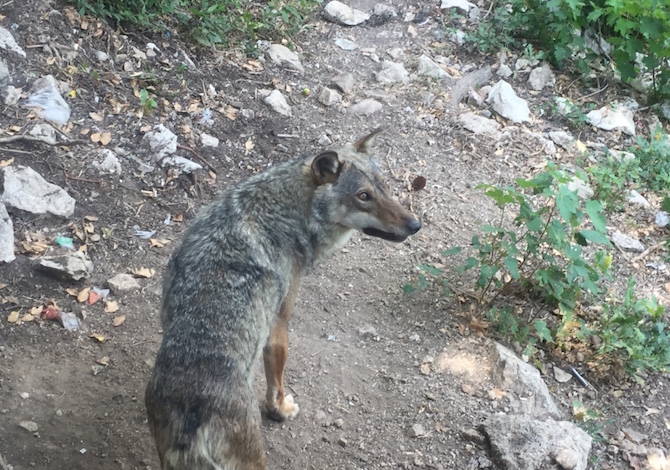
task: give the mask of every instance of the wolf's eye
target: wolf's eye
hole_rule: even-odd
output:
[[[363,191],[357,194],[358,199],[362,201],[366,201],[370,200],[370,196],[367,192]]]

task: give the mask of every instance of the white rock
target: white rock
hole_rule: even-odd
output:
[[[290,106],[283,95],[279,90],[275,89],[268,96],[264,98],[264,102],[270,106],[273,110],[280,114],[288,117],[292,117],[292,110]]]
[[[47,182],[44,178],[31,168],[23,166],[8,166],[3,169],[4,183],[4,192],[0,198],[0,202],[14,208],[36,214],[49,213],[68,218],[74,212],[75,200],[64,190],[58,186]]]
[[[156,161],[176,152],[177,150],[177,136],[162,124],[157,124],[154,129],[146,134],[143,139],[144,140],[148,141],[151,150],[155,152],[153,160]]]
[[[384,18],[392,18],[398,16],[396,9],[390,5],[378,3],[374,6],[373,11],[373,15]]]
[[[409,82],[409,75],[403,64],[385,60],[381,64],[381,69],[376,76],[378,82],[385,83],[395,83],[400,82],[405,83]]]
[[[610,237],[611,242],[622,250],[636,252],[640,253],[644,251],[645,247],[640,241],[622,233],[616,230]]]
[[[595,195],[594,191],[587,182],[576,176],[574,176],[567,184],[568,189],[577,193],[577,196],[581,199],[586,200],[590,199]]]
[[[418,75],[426,76],[437,79],[446,79],[451,78],[449,74],[436,63],[431,59],[425,55],[423,55],[419,58],[417,71]]]
[[[660,106],[661,113],[666,120],[670,120],[670,101],[666,99]]]
[[[614,130],[620,130],[626,134],[631,136],[635,136],[635,124],[633,118],[633,110],[621,108],[613,109],[607,105],[597,110],[593,110],[586,115],[587,122],[592,125],[598,128],[609,131]]]
[[[297,54],[281,44],[272,44],[268,50],[268,54],[273,63],[279,66],[284,66],[304,74],[304,69]]]
[[[656,215],[655,219],[655,223],[660,227],[667,227],[670,222],[670,218],[667,212],[663,211],[659,211]]]
[[[331,145],[333,143],[329,136],[325,133],[323,133],[319,136],[318,143],[318,144],[324,147]]]
[[[53,76],[48,75],[33,82],[30,93],[24,106],[33,110],[40,117],[59,126],[64,126],[69,120],[71,113],[70,107],[61,96],[58,83]]]
[[[620,162],[628,162],[636,159],[636,157],[634,153],[626,151],[615,150],[613,149],[609,149],[608,152],[613,157],[615,161]]]
[[[370,15],[364,12],[352,8],[336,0],[333,0],[327,4],[323,11],[324,16],[329,20],[336,23],[349,26],[354,26],[362,23],[366,21],[370,18]]]
[[[349,93],[353,90],[354,84],[354,79],[352,73],[344,73],[338,75],[332,79],[332,83],[345,94]]]
[[[534,90],[539,91],[543,89],[548,86],[554,87],[555,83],[555,78],[554,74],[549,65],[545,63],[540,67],[536,68],[532,70],[529,76],[528,83],[529,87]]]
[[[513,75],[514,72],[512,70],[508,65],[504,64],[503,64],[501,65],[500,65],[496,72],[500,77],[504,78],[508,78]]]
[[[387,51],[388,55],[395,61],[399,61],[405,57],[405,51],[403,48],[397,47],[391,49]]]
[[[517,123],[526,121],[530,121],[530,112],[527,101],[517,96],[510,84],[502,79],[493,86],[488,95],[487,102],[492,104],[492,109],[505,118]]]
[[[100,151],[100,155],[104,159],[100,162],[94,162],[93,165],[99,171],[104,173],[108,173],[120,175],[122,171],[121,163],[116,155],[112,150],[108,149],[103,149]]]
[[[188,159],[184,157],[178,156],[168,156],[163,159],[161,163],[163,167],[167,166],[171,166],[176,167],[179,171],[187,174],[192,172],[203,168],[201,165]]]
[[[7,65],[4,60],[0,57],[0,93],[11,83],[11,77]]]
[[[10,85],[5,88],[6,95],[4,100],[5,104],[9,106],[13,106],[17,105],[19,100],[21,97],[21,89]]]
[[[0,203],[0,262],[9,263],[15,259],[14,248],[14,240],[13,223],[8,213],[4,204]]]
[[[442,0],[440,8],[442,10],[448,9],[455,8],[459,9],[466,13],[468,13],[472,7],[477,8],[476,5],[466,0]]]
[[[38,123],[30,130],[29,134],[36,137],[40,138],[44,142],[51,145],[56,145],[57,142],[55,129],[49,124],[45,123]]]
[[[452,31],[449,35],[449,40],[459,45],[464,45],[466,41],[466,34],[463,30],[458,29],[454,31]]]
[[[628,202],[634,205],[640,206],[644,208],[650,208],[652,207],[649,201],[643,196],[638,192],[634,190],[630,190],[628,198]]]
[[[495,138],[496,140],[500,138],[500,132],[501,126],[497,121],[483,117],[474,113],[465,113],[458,116],[459,123],[465,128],[475,134],[484,134]]]
[[[99,61],[101,62],[105,62],[109,60],[109,55],[103,51],[95,50],[94,53],[95,58]]]
[[[560,383],[565,383],[571,380],[572,379],[572,375],[564,371],[560,368],[556,366],[553,367],[553,368],[555,380]]]
[[[422,425],[417,423],[410,427],[407,431],[407,435],[410,437],[414,438],[422,436],[426,434],[426,432],[423,426]]]
[[[19,423],[19,426],[30,432],[35,432],[38,430],[38,426],[35,422],[31,421],[23,421]]]
[[[41,258],[39,266],[42,270],[60,277],[77,281],[82,279],[89,278],[94,268],[92,262],[88,260],[83,252],[79,251],[75,251],[67,254],[54,256],[46,256]]]
[[[358,44],[353,41],[350,40],[345,38],[336,38],[334,42],[336,46],[337,46],[341,49],[345,50],[350,51],[358,49]]]
[[[201,137],[201,142],[203,146],[216,148],[217,147],[218,147],[220,142],[218,138],[202,132]]]
[[[338,92],[333,90],[329,88],[323,88],[321,92],[318,97],[318,101],[324,105],[329,107],[342,101],[342,96]]]
[[[362,115],[369,115],[379,111],[383,108],[383,105],[379,102],[373,99],[364,99],[359,102],[352,106],[351,106],[350,110],[355,114]]]
[[[17,44],[12,34],[8,30],[3,27],[0,27],[0,48],[3,49],[12,51],[16,53],[25,58],[26,54],[24,50]]]
[[[107,282],[107,284],[112,291],[116,294],[122,292],[136,290],[142,288],[136,278],[129,274],[120,273],[111,278]]]
[[[575,146],[575,140],[572,135],[565,131],[553,131],[548,133],[549,137],[554,143],[567,150],[572,150]]]

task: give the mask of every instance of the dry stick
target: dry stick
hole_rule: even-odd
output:
[[[75,176],[67,174],[68,173],[64,172],[66,178],[72,180],[85,182],[97,184],[101,184],[104,182],[101,180],[94,180]]]
[[[643,259],[650,254],[658,249],[663,247],[666,243],[665,241],[656,244],[648,248],[639,255],[631,260],[632,262],[636,262],[641,260]]]
[[[211,171],[217,174],[216,170],[205,158],[200,155],[193,149],[187,146],[181,144],[177,144],[177,148],[190,151],[193,155]]]
[[[60,142],[51,142],[43,137],[21,134],[23,135],[16,135],[8,137],[0,138],[0,144],[13,142],[15,141],[22,140],[36,142],[41,142],[49,145],[62,146],[76,145],[81,144],[89,144],[89,141],[79,140]]]
[[[9,468],[3,459],[1,453],[0,455],[0,470],[9,470]]]

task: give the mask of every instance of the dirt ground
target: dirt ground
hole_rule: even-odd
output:
[[[307,72],[301,75],[233,53],[191,49],[176,38],[129,35],[78,17],[61,2],[30,0],[0,5],[0,25],[10,30],[29,55],[24,59],[0,50],[9,65],[14,86],[27,90],[34,79],[50,73],[76,91],[66,98],[73,112],[65,133],[82,144],[57,147],[24,141],[0,147],[0,160],[14,158],[13,165],[28,165],[76,198],[76,212],[68,219],[12,212],[18,252],[16,261],[0,267],[0,370],[0,454],[13,469],[158,469],[158,462],[146,423],[143,394],[161,336],[158,316],[161,274],[169,256],[195,212],[219,190],[277,162],[322,149],[319,138],[326,134],[334,143],[350,141],[380,126],[387,130],[377,142],[377,156],[395,194],[421,218],[425,228],[402,244],[390,244],[358,233],[346,247],[304,279],[291,326],[287,382],[302,410],[295,419],[282,424],[263,422],[270,469],[478,468],[477,458],[488,455],[483,447],[465,441],[459,434],[506,404],[489,398],[488,352],[492,337],[471,331],[460,297],[444,298],[438,288],[404,296],[402,285],[415,280],[418,263],[454,263],[438,255],[444,248],[468,244],[477,227],[496,212],[474,187],[478,183],[507,183],[537,167],[545,158],[530,133],[562,128],[560,123],[537,119],[531,127],[507,126],[507,136],[498,142],[477,138],[454,124],[455,114],[448,108],[448,85],[418,78],[406,85],[379,87],[372,76],[390,48],[403,47],[406,67],[411,70],[422,53],[444,56],[455,72],[479,68],[497,60],[447,42],[438,5],[409,1],[393,2],[399,16],[375,25],[344,29],[314,15],[314,28],[300,37],[298,51]],[[629,468],[628,462],[606,452],[607,438],[627,425],[651,436],[650,442],[670,452],[669,377],[650,376],[643,387],[630,383],[595,382],[597,393],[574,382],[559,384],[547,376],[547,382],[568,419],[573,399],[604,412],[605,418],[594,424],[591,468]],[[96,270],[91,278],[78,283],[59,281],[36,270],[35,241],[44,240],[50,254],[61,250],[53,241],[59,235],[71,236],[88,223],[94,227],[76,246],[85,245]],[[190,177],[159,166],[143,174],[137,162],[151,159],[142,137],[149,127],[161,122],[179,136],[179,155],[210,164],[215,173],[200,170]],[[118,312],[106,313],[103,301],[87,306],[70,293],[89,287],[104,287],[109,277],[143,268],[155,269],[153,277],[139,279],[141,289],[109,297],[119,305]],[[72,333],[49,321],[5,322],[11,311],[24,313],[50,302],[83,318],[81,327]],[[357,83],[343,105],[327,108],[316,102],[317,93],[339,72],[352,72]],[[121,149],[122,175],[100,173],[93,165],[103,145],[89,141],[94,133],[111,132],[111,140],[104,148]],[[278,87],[289,94],[294,116],[287,119],[270,110],[258,96],[258,89]],[[532,101],[534,114],[551,93],[586,95],[589,90],[571,88],[572,78],[560,77],[556,89],[531,96],[519,77],[517,92]],[[5,107],[0,118],[0,130],[24,133],[35,120],[25,109]],[[381,112],[362,118],[347,111],[348,105],[370,95],[385,104]],[[643,292],[656,292],[668,279],[668,274],[639,275]],[[138,91],[147,88],[157,100],[157,110],[143,114]],[[361,49],[346,52],[333,45],[335,36],[355,40]],[[421,360],[427,356],[443,359],[428,376],[420,373]],[[199,136],[203,131],[221,139],[217,149],[201,146]],[[429,432],[419,439],[408,437],[407,429],[418,422]],[[156,230],[156,244],[135,235],[135,230]],[[206,106],[213,110],[213,126],[202,123],[199,117]],[[422,191],[411,191],[411,183],[417,175],[429,181]],[[107,52],[116,62],[96,60],[95,50]],[[375,2],[362,0],[351,5],[371,11]],[[155,43],[160,53],[147,58],[147,42]],[[257,374],[258,397],[264,393],[264,374]],[[38,424],[33,433],[18,425],[27,420]],[[181,67],[186,53],[196,67]],[[474,387],[474,396],[463,392],[463,383]],[[467,279],[454,279],[455,285],[467,288]],[[112,323],[122,314],[126,320],[118,327]],[[243,117],[241,109],[253,110],[253,117]],[[300,92],[307,86],[314,91],[307,97]],[[638,269],[622,264],[621,273]],[[90,335],[104,335],[102,343]],[[410,12],[416,20],[403,21]]]

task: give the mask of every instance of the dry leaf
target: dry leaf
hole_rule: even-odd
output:
[[[95,234],[94,232],[89,238],[89,240],[93,242],[97,242],[100,241],[101,237],[99,234]]]
[[[447,428],[440,422],[435,422],[435,429],[438,433],[442,433],[446,432]]]
[[[247,156],[250,150],[251,151],[255,146],[251,139],[250,139],[246,141],[245,146],[245,151],[244,155]]]
[[[134,271],[133,274],[136,277],[151,278],[153,277],[155,273],[155,269],[153,268],[147,268],[143,267]]]
[[[95,333],[91,333],[90,336],[90,337],[95,339],[99,342],[104,342],[107,338],[102,334]]]
[[[111,133],[107,132],[101,135],[100,142],[103,146],[105,146],[111,142],[112,138],[112,137]]]
[[[14,162],[14,158],[11,158],[7,160],[0,161],[0,168],[5,167],[12,164]]]
[[[151,238],[150,241],[152,247],[161,248],[165,246],[171,242],[170,240],[166,239],[159,239]]]
[[[488,392],[489,398],[492,400],[501,399],[505,397],[507,392],[501,389],[495,388]]]
[[[670,430],[670,420],[668,418],[664,417],[664,419],[663,417],[664,423],[667,429]]]
[[[115,317],[113,320],[113,326],[116,327],[121,326],[125,321],[125,315],[120,315],[122,316]]]
[[[82,303],[87,301],[89,297],[90,292],[90,288],[86,288],[82,290],[77,294],[77,300]]]
[[[107,356],[105,356],[95,361],[99,364],[105,366],[107,366],[109,363],[110,358]]]
[[[470,324],[469,322],[470,327],[477,331],[478,334],[483,334],[488,327],[490,326],[490,322],[486,322],[478,319],[476,317],[472,316],[470,319]]]
[[[104,120],[104,115],[100,113],[94,112],[90,112],[89,114],[90,118],[94,121],[99,122]]]
[[[576,142],[576,146],[578,150],[582,153],[585,153],[587,150],[587,146],[582,142],[578,139]]]
[[[3,288],[7,287],[8,284],[4,283],[0,283],[0,290],[5,289]]]
[[[669,282],[665,284],[664,287],[667,293],[668,292],[670,295],[670,282]]]
[[[420,372],[424,375],[430,375],[431,370],[430,365],[429,363],[422,363],[420,367]]]
[[[31,314],[29,313],[25,315],[21,318],[21,321],[25,322],[29,322],[33,321],[35,317]]]
[[[18,321],[19,317],[19,312],[17,311],[12,311],[9,315],[7,319],[8,322],[11,323],[15,323]]]
[[[468,384],[464,383],[462,383],[461,386],[461,390],[465,393],[471,396],[473,396],[477,393],[476,392],[475,388]]]
[[[119,310],[118,302],[114,301],[106,301],[104,309],[105,312],[109,313],[113,313]]]
[[[90,135],[90,140],[95,143],[99,143],[101,139],[101,133],[97,132],[94,133]]]
[[[45,306],[36,306],[32,308],[31,307],[30,313],[31,315],[36,316],[40,315],[44,307]]]
[[[66,289],[66,293],[67,293],[72,296],[77,297],[79,293],[79,291],[75,288],[71,287]]]

